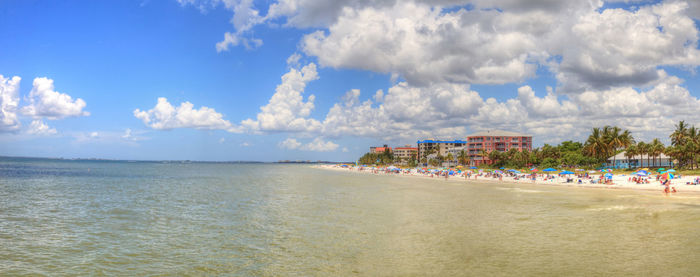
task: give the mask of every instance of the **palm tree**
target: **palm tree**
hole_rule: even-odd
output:
[[[606,156],[609,151],[608,149],[609,145],[606,143],[606,139],[603,134],[602,130],[599,128],[593,128],[591,133],[585,143],[583,150],[586,155],[600,159]]]
[[[640,165],[643,165],[643,155],[647,153],[647,144],[642,141],[641,141],[637,144],[636,149],[637,147],[636,151],[640,156]],[[647,168],[649,165],[648,156],[647,159]]]
[[[630,158],[633,158],[637,153],[637,148],[635,144],[628,145],[625,151],[625,156],[627,159],[627,163],[629,168],[631,168]]]
[[[670,135],[671,141],[673,146],[683,145],[688,134],[688,126],[684,121],[680,121],[673,133]]]
[[[486,157],[488,157],[489,153],[485,149],[481,149],[480,152],[481,160],[481,164],[484,164]]]
[[[665,146],[661,143],[659,139],[655,138],[650,145],[650,149],[649,151],[652,156],[654,161],[654,165],[656,165],[656,157],[663,153],[664,149],[665,151]]]
[[[449,163],[449,166],[451,166],[454,159],[454,157],[452,153],[448,153],[446,158]]]
[[[464,149],[460,151],[457,158],[459,162],[459,164],[464,165],[468,164],[469,162],[469,157],[466,151]]]
[[[697,154],[700,149],[696,146],[700,145],[700,129],[697,128],[693,126],[692,127],[688,129],[687,135],[687,139],[688,143],[692,145],[689,154],[691,157],[690,165],[691,163],[691,169],[694,169],[696,164],[697,164]]]

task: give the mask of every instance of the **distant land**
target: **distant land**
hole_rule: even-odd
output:
[[[355,163],[353,162],[348,162],[326,161],[319,160],[315,161],[307,160],[280,160],[275,162],[253,161],[210,161],[188,160],[131,160],[115,159],[93,158],[74,158],[52,157],[39,157],[17,156],[0,156],[0,160],[5,159],[21,159],[44,160],[80,161],[94,161],[117,162],[141,162],[154,163],[152,162],[161,163],[217,163],[248,164],[252,163],[267,164],[328,164]]]

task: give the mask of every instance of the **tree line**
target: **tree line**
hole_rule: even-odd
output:
[[[521,168],[533,166],[546,167],[581,167],[596,168],[601,166],[612,156],[612,164],[616,164],[617,160],[616,155],[624,151],[628,165],[632,159],[641,160],[646,155],[646,164],[653,167],[661,165],[659,157],[664,154],[677,162],[676,167],[692,169],[697,168],[700,156],[700,129],[680,121],[670,135],[671,145],[666,147],[657,137],[649,142],[635,140],[630,131],[616,126],[605,126],[601,128],[593,128],[585,142],[565,141],[555,146],[546,144],[531,151],[512,149],[504,152],[500,151],[489,151],[481,150],[477,156],[491,160],[490,167],[504,167]],[[440,155],[440,148],[434,148],[424,155],[418,161],[412,158],[405,162],[410,166],[426,164],[433,166],[443,165],[448,161],[450,166],[457,164],[466,166],[471,164],[470,156],[466,150],[462,150],[456,155],[449,153],[445,156]],[[367,153],[357,161],[364,164],[379,164],[384,165],[398,162],[388,150],[383,153]]]

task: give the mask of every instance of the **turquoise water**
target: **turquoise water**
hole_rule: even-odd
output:
[[[380,176],[316,169],[306,165],[124,162],[41,160],[1,158],[0,167],[0,275],[171,275],[298,276],[426,276],[483,275],[544,276],[700,276],[700,195],[680,194],[668,198],[656,192],[645,192],[486,183],[454,183],[437,180]]]

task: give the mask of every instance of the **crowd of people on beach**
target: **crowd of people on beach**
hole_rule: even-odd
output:
[[[382,167],[368,166],[342,165],[334,165],[336,167],[376,174],[384,174],[401,175],[420,176],[432,178],[443,178],[448,181],[451,178],[461,178],[467,180],[504,181],[525,182],[552,184],[603,185],[613,186],[619,183],[639,185],[651,185],[656,182],[663,187],[663,193],[675,193],[678,191],[672,183],[672,179],[681,179],[680,175],[673,177],[661,174],[648,174],[645,172],[637,174],[633,174],[626,176],[623,174],[613,177],[611,170],[589,171],[577,170],[578,172],[561,171],[557,173],[549,172],[539,172],[534,168],[529,172],[524,173],[517,170],[511,169],[494,170],[490,169],[436,168],[401,168],[393,166]],[[696,185],[700,184],[700,177],[698,177],[686,182],[687,185]]]

